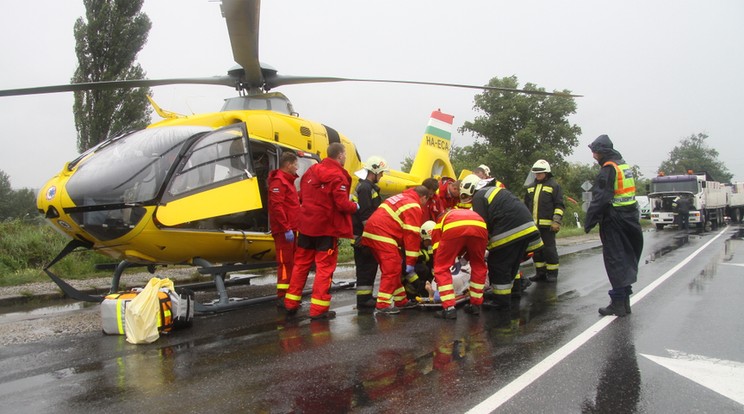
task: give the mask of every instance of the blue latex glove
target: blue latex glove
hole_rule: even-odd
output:
[[[406,265],[406,270],[405,268],[406,274],[410,274],[414,272],[414,266],[412,265]]]
[[[290,242],[294,241],[295,237],[294,232],[291,230],[289,230],[284,233],[286,241]]]

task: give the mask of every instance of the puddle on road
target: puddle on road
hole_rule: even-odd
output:
[[[675,250],[688,243],[690,236],[696,236],[692,234],[681,234],[673,236],[671,244],[665,245],[651,253],[646,257],[645,263],[647,264],[654,261],[659,258]]]

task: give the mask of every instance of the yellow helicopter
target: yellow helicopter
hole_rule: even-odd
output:
[[[156,112],[165,119],[142,130],[107,139],[66,164],[61,171],[41,188],[37,201],[38,208],[52,226],[72,239],[45,270],[67,295],[78,300],[101,301],[102,297],[89,295],[75,289],[48,269],[58,260],[78,247],[92,249],[120,261],[114,272],[110,291],[117,291],[122,272],[131,265],[150,266],[184,264],[199,266],[202,273],[212,275],[220,299],[210,306],[197,304],[197,311],[220,311],[242,306],[240,302],[231,301],[224,286],[227,273],[271,264],[274,259],[274,244],[268,223],[267,204],[267,178],[270,170],[277,168],[280,155],[287,150],[297,153],[300,160],[300,174],[322,159],[329,144],[338,141],[346,147],[347,157],[345,168],[352,174],[363,167],[362,159],[352,141],[329,126],[298,117],[286,95],[270,90],[283,85],[345,81],[406,83],[497,90],[510,92],[573,96],[565,94],[468,85],[410,81],[321,77],[283,76],[257,59],[260,0],[222,0],[222,13],[226,21],[235,61],[239,64],[225,76],[179,79],[108,81],[0,91],[0,96],[5,96],[113,88],[126,88],[188,83],[223,85],[237,88],[239,96],[227,99],[220,112],[184,116],[164,110],[151,100]],[[434,176],[455,176],[449,158],[452,116],[434,110],[409,173],[389,171],[380,183],[383,194],[396,194]]]

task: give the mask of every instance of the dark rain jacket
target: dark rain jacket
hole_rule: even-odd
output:
[[[539,227],[550,227],[553,221],[561,224],[565,208],[562,190],[560,186],[552,176],[542,182],[534,181],[531,186],[527,189],[525,196],[524,201],[528,209],[532,214],[534,220]]]
[[[497,249],[511,244],[519,240],[540,240],[539,231],[534,222],[530,212],[522,201],[506,189],[499,187],[485,187],[475,193],[472,200],[473,210],[483,218],[487,225],[489,237],[488,250]]]
[[[363,179],[358,182],[352,199],[359,204],[359,210],[352,216],[353,230],[354,236],[360,236],[362,235],[365,223],[374,212],[380,205],[382,201],[381,197],[379,193],[380,189],[379,186],[366,179]]]
[[[637,281],[638,264],[640,259],[643,246],[643,235],[639,220],[639,215],[637,203],[627,206],[613,207],[612,202],[614,194],[616,175],[614,166],[604,164],[608,161],[613,161],[618,164],[626,164],[620,153],[613,149],[613,145],[607,135],[601,135],[589,146],[592,151],[602,155],[598,161],[601,167],[592,190],[592,198],[586,215],[584,227],[587,234],[596,224],[600,225],[600,236],[603,246],[603,253],[606,270],[613,289],[617,289],[629,286]]]

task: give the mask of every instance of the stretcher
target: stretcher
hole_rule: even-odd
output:
[[[441,301],[428,297],[420,297],[416,296],[416,302],[418,303],[418,307],[424,309],[442,309]],[[455,307],[465,303],[469,302],[469,293],[465,292],[456,296],[455,300],[456,302]]]

